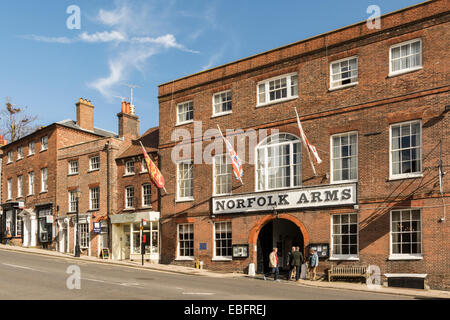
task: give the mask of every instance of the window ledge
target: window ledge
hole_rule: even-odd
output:
[[[388,278],[392,277],[395,278],[404,278],[402,277],[409,278],[426,278],[427,276],[427,274],[423,274],[405,273],[387,273],[383,275]]]
[[[358,181],[358,179],[354,179],[356,180],[346,180],[334,181],[330,181],[330,185],[339,184],[353,183],[357,183]]]
[[[389,181],[395,181],[405,179],[422,178],[423,178],[423,173],[419,173],[417,174],[410,174],[404,175],[406,174],[395,176],[390,176],[388,180]]]
[[[176,203],[189,202],[194,201],[194,198],[183,198],[181,199],[176,199],[175,201]]]
[[[43,152],[48,150],[48,148],[46,149],[42,149],[38,152]]]
[[[42,190],[39,194],[47,193],[49,191],[47,190],[43,191]]]
[[[256,108],[263,107],[276,104],[285,102],[297,99],[300,97],[296,96],[294,97],[279,99],[278,100],[256,105]]]
[[[33,196],[34,196],[34,193],[30,193],[32,194],[27,194],[26,197]]]
[[[329,87],[328,92],[330,92],[338,90],[347,88],[352,87],[358,85],[358,82],[354,82],[354,83],[347,84],[336,87],[330,88]]]
[[[126,207],[128,208],[124,208],[123,211],[133,211],[136,209],[133,207]]]
[[[141,206],[141,209],[152,209],[152,206],[150,205],[148,206]]]
[[[227,111],[229,112],[225,112],[214,114],[212,115],[211,118],[215,118],[228,115],[233,113],[231,112],[233,111]]]
[[[101,170],[99,169],[94,169],[86,171],[89,173]]]
[[[227,262],[231,262],[232,260],[232,258],[230,257],[215,257],[210,260],[212,261]]]
[[[27,157],[30,157],[34,155],[36,153],[31,153],[33,154],[28,154]]]
[[[423,260],[423,256],[419,256],[405,255],[390,255],[388,258],[388,260],[394,261],[409,260]]]
[[[177,261],[194,261],[194,257],[178,257],[174,260]]]
[[[78,175],[78,173],[70,173],[66,176],[73,176]]]
[[[350,257],[345,257],[333,256],[335,257],[331,257],[327,260],[332,261],[358,261],[360,260],[359,257],[349,256]]]
[[[17,157],[16,162],[22,160],[24,158],[22,157],[23,158],[18,158]]]
[[[134,174],[136,173],[126,173],[128,174],[124,174],[123,177],[132,176],[136,175]]]
[[[387,78],[390,78],[405,74],[421,70],[423,69],[423,66],[419,66],[421,67],[417,67],[410,69],[404,70],[393,73],[390,72]]]
[[[180,126],[192,123],[195,121],[193,120],[188,121],[179,123],[177,123],[175,124],[175,128],[177,126]]]
[[[139,173],[141,174],[148,173],[148,171],[140,171]]]

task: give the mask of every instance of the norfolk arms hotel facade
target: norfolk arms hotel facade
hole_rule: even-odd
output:
[[[319,273],[324,274],[333,265],[375,265],[380,268],[382,279],[413,279],[436,289],[450,288],[450,254],[448,218],[445,211],[449,200],[449,175],[440,175],[438,170],[449,171],[450,150],[449,91],[449,73],[450,59],[448,38],[450,33],[448,1],[429,1],[381,16],[381,29],[369,29],[365,21],[160,85],[159,90],[160,121],[159,148],[161,171],[165,178],[167,193],[161,192],[161,262],[191,265],[201,260],[206,269],[247,273],[250,265],[260,272],[268,268],[268,254],[277,246],[281,267],[286,267],[287,253],[293,245],[316,250],[320,258]],[[195,154],[206,152],[213,141],[223,143],[220,136],[212,133],[218,124],[243,161],[243,184],[234,177],[226,150],[213,155],[212,163],[194,161]],[[322,164],[315,163],[316,176],[300,138],[295,113],[297,108],[307,139],[317,148]],[[251,130],[268,132],[253,144],[246,138],[245,152],[239,151],[238,140]],[[190,145],[191,153],[178,152],[180,143]],[[185,141],[173,132],[190,133],[191,139]],[[227,130],[242,129],[243,133],[225,134]],[[255,161],[248,161],[252,153]]]

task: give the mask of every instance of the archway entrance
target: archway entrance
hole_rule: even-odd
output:
[[[280,272],[287,271],[288,269],[287,262],[288,264],[288,254],[293,246],[298,246],[303,251],[305,244],[303,235],[299,227],[291,221],[286,219],[279,219],[274,219],[266,223],[261,229],[258,235],[257,242],[257,273],[265,273],[269,271],[269,255],[275,246],[278,248],[278,256],[280,267]]]

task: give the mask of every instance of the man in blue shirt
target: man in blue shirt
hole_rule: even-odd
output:
[[[315,280],[316,278],[316,272],[319,260],[318,257],[317,253],[311,248],[309,252],[310,253],[308,259],[309,271],[308,269],[309,277],[310,279],[311,277],[311,273],[313,273],[313,278],[310,280]]]

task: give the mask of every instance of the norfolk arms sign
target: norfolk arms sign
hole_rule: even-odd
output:
[[[352,205],[357,204],[356,183],[351,184],[339,185],[330,185],[318,187],[308,187],[297,189],[280,190],[271,192],[259,192],[247,194],[223,197],[214,197],[212,201],[213,210],[213,214],[217,214],[240,213],[258,211],[270,211],[275,210],[312,208],[330,206]]]

